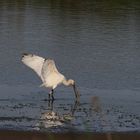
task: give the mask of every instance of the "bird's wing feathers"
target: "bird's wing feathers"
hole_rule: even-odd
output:
[[[35,55],[29,54],[27,55],[22,58],[22,62],[29,67],[35,71],[42,80],[41,72],[43,64],[45,59],[42,57]]]
[[[58,71],[55,64],[54,60],[50,59],[46,59],[44,62],[42,69],[42,72],[41,73],[44,80],[43,82],[48,84],[48,86],[52,84],[56,85],[60,83],[64,78],[64,76],[59,72]]]
[[[46,78],[49,74],[54,72],[58,72],[57,68],[56,68],[54,60],[50,59],[46,59],[43,64],[41,74],[43,78],[43,79],[47,79]]]
[[[45,70],[45,72],[51,72],[58,71],[55,64],[54,60],[50,59],[46,59],[43,64],[42,71]]]
[[[58,71],[55,65],[55,64],[54,60],[50,59],[45,59],[41,57],[35,55],[29,54],[25,54],[22,59],[22,62],[29,67],[35,71],[41,79],[43,83],[43,84],[39,86],[43,87],[41,86],[46,86],[55,88],[55,86],[56,86],[62,82],[65,77],[60,73]]]

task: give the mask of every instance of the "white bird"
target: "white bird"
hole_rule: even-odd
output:
[[[43,83],[41,86],[43,86],[49,89],[50,89],[49,98],[50,101],[50,97],[51,95],[53,101],[54,99],[54,95],[53,97],[54,90],[58,85],[63,84],[66,86],[71,86],[73,87],[76,98],[76,100],[79,100],[79,97],[80,95],[76,87],[75,82],[75,81],[71,79],[67,80],[64,75],[59,72],[56,67],[55,63],[53,59],[46,59],[42,57],[32,54],[29,54],[25,53],[22,56],[22,62],[29,67],[34,70],[41,79]]]

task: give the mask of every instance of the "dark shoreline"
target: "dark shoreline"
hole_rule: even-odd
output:
[[[64,140],[76,140],[78,139],[83,140],[87,139],[88,140],[120,140],[139,140],[140,138],[140,133],[130,133],[132,132],[126,133],[127,132],[123,133],[69,133],[49,133],[33,131],[23,131],[5,130],[0,130],[0,140],[32,140]]]

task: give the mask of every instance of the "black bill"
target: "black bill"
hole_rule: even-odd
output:
[[[77,89],[76,85],[74,83],[73,87],[76,99],[77,100],[79,101],[80,97],[80,94],[78,90]]]

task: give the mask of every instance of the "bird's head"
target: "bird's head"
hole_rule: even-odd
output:
[[[26,64],[28,62],[32,62],[34,59],[34,55],[33,54],[23,53],[22,56],[22,62]]]
[[[75,81],[72,79],[70,79],[68,80],[69,86],[74,86],[75,85]]]
[[[23,53],[22,56],[22,60],[23,62],[27,60],[28,61],[32,61],[38,57],[39,56],[37,56],[33,54]]]

